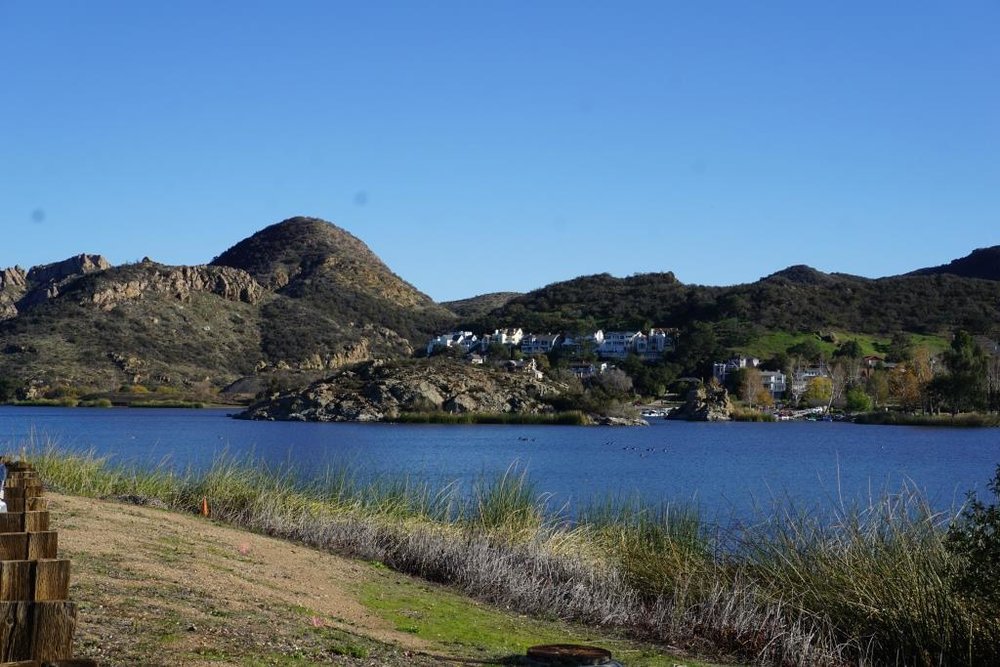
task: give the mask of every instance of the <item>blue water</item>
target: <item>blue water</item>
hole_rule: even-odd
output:
[[[319,476],[331,468],[348,464],[358,476],[409,475],[441,484],[503,473],[514,462],[524,467],[539,492],[555,493],[555,503],[577,505],[604,498],[695,503],[708,515],[750,517],[754,506],[768,506],[774,499],[787,496],[803,509],[864,501],[871,494],[899,490],[905,482],[923,491],[935,506],[944,510],[961,503],[970,488],[982,493],[1000,459],[1000,429],[958,429],[874,426],[816,422],[719,424],[657,421],[648,428],[470,425],[329,424],[239,421],[227,417],[227,410],[85,409],[0,407],[0,450],[15,451],[24,441],[53,441],[63,450],[88,451],[110,456],[112,461],[146,466],[205,467],[223,453],[291,466],[304,478]]]

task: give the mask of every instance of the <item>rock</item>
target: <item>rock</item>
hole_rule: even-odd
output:
[[[708,388],[703,385],[689,391],[684,405],[670,413],[667,418],[692,421],[727,421],[731,419],[732,406],[727,391],[724,387]]]
[[[388,362],[379,359],[346,367],[334,375],[313,383],[304,390],[282,393],[252,406],[238,416],[249,419],[306,419],[312,421],[384,421],[408,412],[493,413],[517,413],[536,414],[554,411],[540,396],[558,393],[558,388],[537,381],[525,374],[515,374],[488,367],[474,366],[453,360],[420,359]]]
[[[129,273],[126,279],[109,281],[93,292],[90,301],[101,310],[110,311],[122,302],[140,299],[145,293],[166,293],[183,302],[189,301],[193,292],[204,292],[214,294],[230,301],[257,304],[263,296],[265,290],[245,271],[228,267],[202,266],[185,266],[171,267],[148,263],[142,265],[143,270]]]
[[[105,270],[112,266],[108,260],[101,255],[87,254],[81,254],[62,261],[49,264],[32,267],[27,274],[26,278],[29,283],[36,285],[42,285],[50,283],[57,283],[67,278]]]

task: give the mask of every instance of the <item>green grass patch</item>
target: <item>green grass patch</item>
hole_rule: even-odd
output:
[[[590,629],[516,615],[495,609],[437,586],[390,573],[386,573],[363,585],[360,592],[362,603],[371,611],[393,624],[398,631],[407,632],[447,648],[498,659],[524,656],[528,647],[541,644],[562,643],[599,645],[611,651],[616,658],[631,666],[654,667],[671,667],[680,663],[677,657],[645,648],[639,648],[624,640],[611,639]],[[703,663],[684,661],[680,664],[695,666]]]

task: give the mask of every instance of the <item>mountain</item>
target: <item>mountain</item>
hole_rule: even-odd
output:
[[[209,384],[221,386],[244,376],[277,369],[322,370],[375,357],[408,356],[434,333],[451,325],[456,316],[398,277],[356,237],[329,223],[313,218],[293,218],[268,227],[219,255],[210,265],[168,266],[150,260],[114,267],[98,255],[85,255],[26,271],[17,267],[0,271],[0,375],[38,386],[69,385],[106,389],[133,383],[179,387]]]
[[[286,363],[313,369],[334,368],[344,363],[379,356],[407,356],[440,329],[448,327],[455,315],[394,274],[363,242],[339,227],[315,218],[295,217],[268,227],[230,248],[212,261],[212,266],[225,266],[245,271],[266,288],[271,296],[260,308],[262,358],[270,365]]]
[[[941,333],[959,326],[984,333],[1000,325],[1000,283],[945,274],[911,275],[874,279],[835,273],[829,274],[798,264],[749,284],[721,287],[681,284],[672,273],[641,274],[621,279],[603,273],[552,284],[515,298],[470,323],[483,330],[516,325],[532,331],[585,331],[597,329],[643,329],[653,326],[685,328],[697,322],[724,325],[744,340],[764,331],[802,332],[806,331],[835,330],[880,334],[902,331],[917,333]]]
[[[343,366],[373,359],[410,357],[433,335],[461,326],[480,332],[513,325],[532,332],[608,330],[660,326],[681,328],[679,343],[696,340],[688,331],[712,329],[716,344],[732,348],[770,332],[944,333],[958,327],[993,335],[1000,324],[1000,282],[997,278],[998,247],[981,249],[947,265],[900,276],[870,279],[794,265],[747,284],[722,287],[683,284],[670,272],[639,274],[620,279],[605,273],[554,283],[525,294],[495,293],[439,305],[390,270],[361,240],[333,224],[315,218],[295,217],[270,226],[233,245],[205,266],[168,266],[149,259],[115,267],[98,254],[85,254],[26,270],[16,266],[0,271],[0,395],[11,384],[51,390],[60,386],[105,389],[137,383],[154,388],[219,388],[238,380],[242,393],[285,387],[322,377]],[[684,352],[703,358],[705,349]]]
[[[975,250],[964,258],[957,259],[945,265],[920,269],[908,275],[932,275],[945,274],[969,278],[975,278],[996,281],[1000,281],[1000,245]]]
[[[467,319],[477,318],[503,306],[514,298],[523,295],[518,292],[494,292],[464,299],[445,302],[441,304],[460,317]]]

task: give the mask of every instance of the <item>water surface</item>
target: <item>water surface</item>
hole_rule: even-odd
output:
[[[553,493],[558,503],[580,504],[596,499],[637,497],[650,502],[696,502],[706,514],[750,516],[754,505],[768,505],[775,496],[788,496],[803,508],[864,501],[868,496],[909,483],[922,490],[942,510],[962,501],[969,488],[982,492],[1000,460],[1000,429],[961,429],[861,425],[815,422],[769,423],[699,423],[655,421],[647,428],[489,425],[325,424],[290,422],[252,422],[230,419],[227,410],[39,408],[0,406],[0,440],[8,451],[18,442],[52,440],[62,449],[109,455],[113,461],[143,466],[168,465],[178,469],[207,467],[222,453],[291,466],[306,479],[347,464],[360,476],[407,475],[440,484],[502,473],[515,461],[526,468],[538,491]]]

